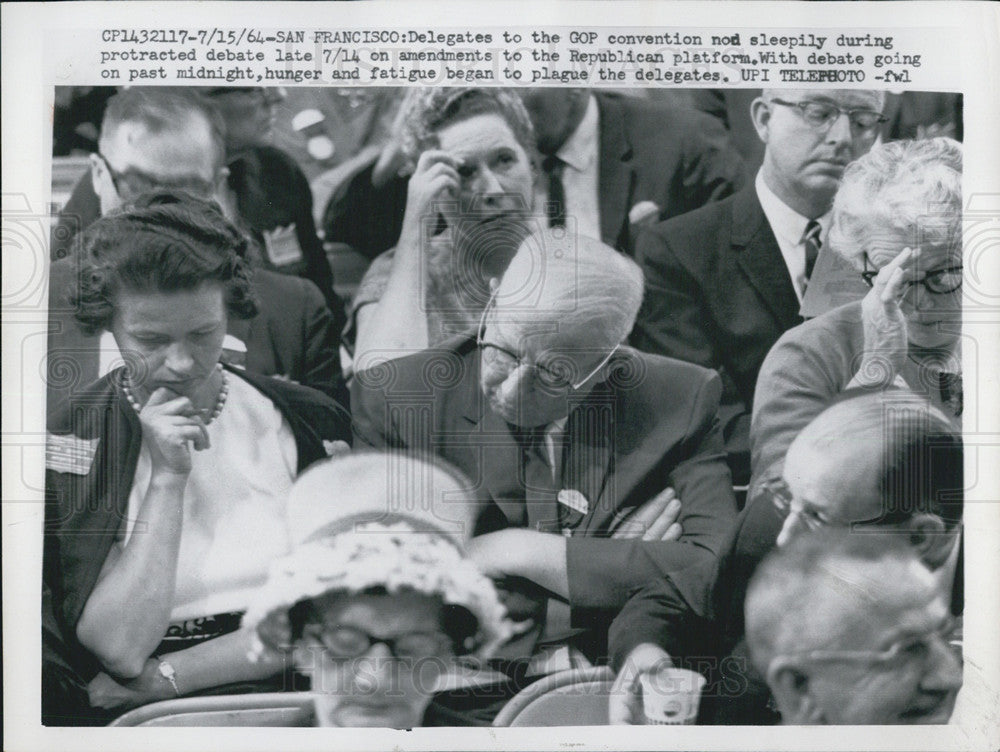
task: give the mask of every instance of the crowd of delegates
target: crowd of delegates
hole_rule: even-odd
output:
[[[949,138],[884,141],[885,96],[866,90],[764,90],[746,114],[717,111],[714,95],[673,102],[578,89],[411,89],[403,97],[392,138],[374,165],[394,167],[374,185],[372,169],[351,174],[330,199],[381,221],[361,250],[374,259],[344,313],[315,224],[309,183],[294,159],[268,143],[280,90],[129,88],[109,98],[91,163],[53,232],[43,613],[43,721],[55,725],[104,724],[132,707],[182,696],[308,689],[317,726],[483,725],[519,690],[555,671],[609,663],[617,675],[608,706],[611,723],[642,723],[640,677],[667,665],[690,666],[708,679],[698,718],[705,724],[944,723],[962,687],[959,625],[962,617],[961,144]],[[752,177],[728,142],[733,119],[747,116],[763,145],[762,168]],[[349,373],[341,372],[341,336],[351,355]]]

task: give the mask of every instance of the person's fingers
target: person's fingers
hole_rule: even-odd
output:
[[[616,678],[609,695],[609,725],[630,725],[636,723],[635,706],[639,700],[638,693],[638,678],[639,672],[626,665]]]
[[[884,308],[890,309],[897,304],[905,291],[907,285],[908,277],[907,271],[902,267],[897,267],[892,272],[881,291],[880,298]]]
[[[680,523],[674,522],[668,529],[662,538],[665,541],[675,541],[680,539],[683,534],[683,529]]]
[[[193,443],[193,448],[197,451],[201,451],[210,447],[211,443],[207,428],[200,416],[195,418],[195,423],[200,432],[200,438],[196,438]]]
[[[873,286],[880,298],[882,291],[893,277],[897,270],[906,268],[914,258],[914,252],[911,248],[907,247],[880,269],[874,281]]]
[[[668,502],[663,511],[649,526],[643,534],[643,540],[663,540],[665,535],[678,518],[681,510],[681,502],[675,497]]]
[[[164,387],[159,387],[150,395],[144,407],[153,407],[165,404],[176,398],[176,393]]]
[[[147,415],[155,415],[191,417],[200,413],[188,397],[177,395],[169,390],[164,390],[173,396],[169,400],[154,404],[151,397],[142,410]]]
[[[204,427],[191,424],[177,427],[173,436],[184,441],[190,441],[194,446],[205,440]]]
[[[447,151],[436,149],[428,149],[423,152],[418,159],[415,175],[426,171],[434,165],[443,163],[457,169],[459,164],[458,160]]]
[[[673,493],[672,489],[666,489],[654,497],[637,508],[630,517],[632,521],[638,524],[643,524],[646,528],[653,523],[664,511],[668,506],[673,497]]]

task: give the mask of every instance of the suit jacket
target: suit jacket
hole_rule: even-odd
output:
[[[864,352],[864,331],[861,300],[838,307],[789,330],[775,344],[762,365],[754,402],[750,438],[755,478],[782,460],[794,437],[828,406],[841,392],[845,391],[860,367]],[[906,359],[897,375],[907,387],[923,397],[949,417],[953,417],[957,428],[961,428],[962,393],[960,388],[949,396],[938,382],[937,378],[910,359]]]
[[[730,476],[725,464],[716,413],[720,388],[717,376],[705,369],[628,349],[616,360],[614,375],[579,400],[566,424],[560,488],[578,490],[589,502],[588,512],[577,515],[563,530],[569,537],[567,560],[574,627],[581,624],[592,609],[617,611],[629,589],[647,581],[682,573],[696,562],[716,557],[736,513]],[[474,336],[460,335],[441,347],[389,362],[379,368],[358,373],[351,389],[357,444],[435,454],[455,465],[472,481],[478,513],[477,532],[544,523],[556,514],[554,498],[551,506],[527,504],[522,449],[510,426],[490,410],[479,387],[479,358]],[[683,538],[675,543],[609,539],[624,512],[641,504],[669,485],[682,501]]]
[[[670,654],[676,665],[705,673],[708,680],[699,711],[699,724],[757,725],[777,723],[778,717],[768,706],[770,694],[765,682],[750,663],[744,640],[744,602],[749,581],[759,563],[774,546],[785,517],[766,495],[759,495],[749,501],[730,532],[719,559],[688,573],[686,592],[669,579],[650,583],[634,592],[609,629],[609,649],[615,671],[620,670],[629,652],[640,644],[648,642],[661,646]]]
[[[745,482],[749,476],[748,445],[749,419],[758,373],[769,350],[783,332],[802,322],[800,305],[778,245],[752,185],[733,196],[657,226],[642,234],[637,245],[637,258],[645,273],[646,287],[643,305],[630,339],[636,348],[717,369],[722,373],[724,385],[722,419],[736,482]]]
[[[743,159],[730,147],[728,133],[720,120],[703,112],[660,102],[595,90],[599,111],[598,196],[602,241],[632,255],[636,229],[629,223],[629,210],[642,201],[652,201],[658,206],[657,219],[667,219],[729,195],[743,184]],[[323,224],[327,241],[346,242],[373,258],[397,243],[405,209],[407,177],[399,177],[375,189],[371,184],[373,162],[359,171],[332,197],[325,210]]]
[[[676,107],[656,101],[599,91],[594,92],[599,108],[599,196],[601,233],[604,242],[634,256],[637,228],[629,222],[629,209],[644,201],[653,201],[658,207],[657,220],[663,220],[690,212],[708,203],[725,198],[741,187],[744,181],[742,158],[730,145],[728,132],[718,119],[698,110]]]
[[[257,270],[254,275],[259,307],[258,315],[248,320],[229,318],[228,332],[246,345],[245,363],[234,363],[258,374],[280,376],[319,390],[341,401],[346,397],[339,361],[339,337],[329,310],[319,290],[308,280],[265,270]],[[73,256],[53,262],[50,268],[48,355],[48,388],[50,408],[98,378],[100,335],[83,335],[76,322],[67,295],[77,267]]]

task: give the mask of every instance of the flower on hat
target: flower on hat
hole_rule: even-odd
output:
[[[358,523],[351,530],[312,540],[300,546],[291,554],[272,563],[268,579],[244,615],[243,626],[258,629],[262,622],[277,612],[286,611],[299,602],[333,591],[361,593],[379,586],[391,594],[407,590],[440,597],[444,604],[464,607],[477,619],[478,627],[473,654],[480,659],[488,658],[512,633],[512,626],[491,580],[482,574],[453,541],[443,535],[415,530],[407,520],[388,524],[381,522]],[[259,641],[248,657],[255,663],[265,648]]]

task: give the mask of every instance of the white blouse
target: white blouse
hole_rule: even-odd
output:
[[[192,468],[184,493],[183,520],[171,621],[245,610],[251,594],[265,582],[271,560],[290,553],[287,502],[297,467],[297,451],[292,431],[274,404],[238,376],[228,375],[229,396],[220,414],[207,428],[211,447],[192,453]],[[133,526],[150,482],[152,460],[144,437],[129,499],[125,539],[120,545],[126,545],[132,535],[143,534]]]

